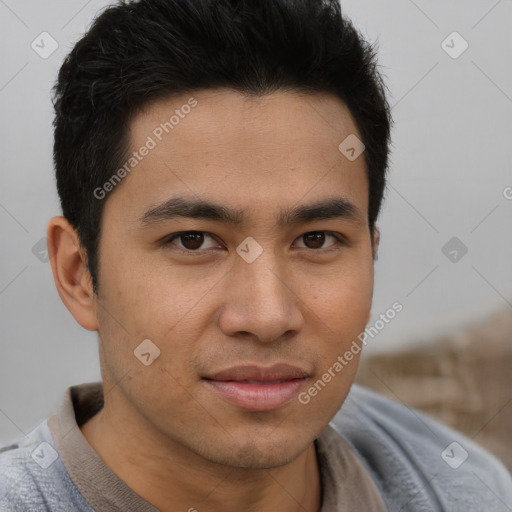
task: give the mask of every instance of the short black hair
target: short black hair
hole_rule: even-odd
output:
[[[174,95],[221,87],[226,87],[249,96],[261,96],[281,90],[333,93],[345,103],[353,116],[365,146],[364,156],[369,187],[368,221],[372,235],[384,193],[389,156],[391,116],[384,83],[377,64],[376,45],[367,42],[342,13],[339,0],[142,0],[119,2],[108,7],[96,17],[88,31],[75,45],[62,64],[53,90],[54,118],[54,160],[58,191],[64,216],[77,231],[81,245],[85,250],[94,290],[97,294],[98,248],[101,232],[101,217],[105,201],[94,196],[93,191],[107,182],[127,158],[129,122],[135,114],[151,102]]]

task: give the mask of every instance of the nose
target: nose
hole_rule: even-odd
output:
[[[225,301],[219,317],[219,325],[224,334],[231,337],[242,336],[255,339],[262,343],[269,343],[275,341],[282,341],[285,336],[290,336],[299,332],[303,326],[304,320],[301,308],[302,302],[296,293],[297,283],[292,282],[285,269],[278,265],[275,258],[268,256],[269,250],[250,264],[241,259],[236,262],[226,284]]]

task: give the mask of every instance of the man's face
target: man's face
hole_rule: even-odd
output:
[[[373,259],[369,228],[367,224],[368,190],[363,157],[349,161],[337,147],[350,134],[360,135],[348,110],[340,100],[328,94],[303,95],[281,92],[251,100],[235,92],[220,88],[158,101],[131,120],[131,152],[145,145],[152,148],[105,200],[99,256],[99,295],[95,311],[98,320],[105,394],[113,409],[120,408],[126,421],[139,423],[171,448],[184,449],[210,461],[235,467],[274,467],[292,461],[313,442],[342,404],[356,374],[358,354],[305,404],[298,399],[348,350],[369,321],[373,284]],[[155,208],[176,197],[188,202],[203,202],[238,211],[238,224],[219,219],[170,216],[170,208]],[[330,216],[293,217],[294,209],[332,200],[351,202],[352,214],[340,207]],[[133,351],[148,338],[161,352],[150,365],[145,366]],[[169,133],[157,128],[179,109],[182,115]],[[181,108],[192,97],[198,102],[193,108]],[[142,352],[153,354],[152,344]]]

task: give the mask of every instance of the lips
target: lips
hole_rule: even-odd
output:
[[[210,390],[226,401],[242,409],[254,411],[266,411],[276,409],[285,405],[299,392],[309,374],[304,369],[286,364],[277,364],[270,367],[250,366],[236,366],[218,372],[203,378],[203,380]]]
[[[239,382],[246,381],[251,381],[255,383],[287,381],[307,377],[308,373],[300,368],[286,364],[277,364],[266,368],[253,365],[249,366],[240,366],[234,367],[218,372],[207,378],[218,381],[235,381]]]

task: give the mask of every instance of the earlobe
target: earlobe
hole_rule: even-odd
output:
[[[87,330],[96,331],[98,327],[94,304],[95,295],[93,291],[91,277],[86,265],[86,252],[80,245],[77,232],[63,216],[56,216],[51,219],[48,225],[47,234],[49,255],[54,279],[60,298],[78,323]]]

